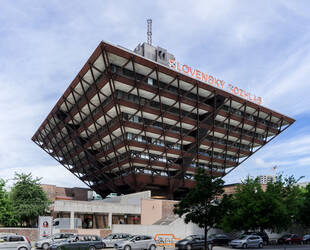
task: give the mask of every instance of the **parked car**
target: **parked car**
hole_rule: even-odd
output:
[[[53,243],[50,248],[52,250],[74,249],[75,250],[77,249],[82,250],[92,250],[104,248],[103,247],[102,239],[99,236],[95,235],[76,235],[68,238],[64,241],[59,242],[57,243]]]
[[[303,244],[303,237],[301,235],[297,234],[286,234],[282,236],[278,239],[278,244]]]
[[[304,235],[303,238],[303,243],[308,244],[310,244],[310,235]]]
[[[245,234],[238,236],[238,237],[230,242],[230,245],[234,248],[244,248],[253,247],[262,248],[263,246],[263,241],[261,237],[257,235],[246,235]]]
[[[18,250],[30,250],[31,248],[31,244],[27,237],[20,235],[9,235],[5,236],[1,236],[0,239],[0,249],[9,250],[7,249]]]
[[[191,235],[175,243],[175,248],[178,249],[183,249],[187,250],[198,249],[204,248],[204,235]],[[207,246],[209,250],[212,250],[214,245],[213,246],[213,242],[211,239],[207,238]]]
[[[131,236],[131,234],[119,233],[112,233],[114,234],[110,234],[106,236],[102,239],[103,245],[104,248],[109,247],[114,247],[114,244],[119,241],[122,240],[126,239]]]
[[[214,245],[229,245],[230,241],[231,241],[231,239],[228,235],[224,234],[213,234],[209,236],[208,235],[208,239],[213,242]]]
[[[267,233],[266,232],[262,232],[259,231],[255,232],[248,232],[244,234],[251,235],[256,235],[260,236],[263,240],[263,243],[266,245],[270,244],[269,243],[269,237]]]
[[[36,248],[40,248],[45,249],[43,250],[49,249],[50,245],[52,245],[54,243],[61,242],[59,241],[64,241],[68,238],[75,235],[76,234],[70,233],[58,233],[43,239],[38,240],[35,242],[35,246]]]
[[[118,250],[127,250],[142,249],[155,250],[157,246],[157,242],[153,239],[153,237],[146,235],[132,235],[126,239],[119,241],[118,242],[114,244],[114,248]]]

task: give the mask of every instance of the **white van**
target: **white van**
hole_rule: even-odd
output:
[[[71,219],[69,218],[57,218],[53,220],[52,227],[54,229],[60,229],[64,228],[69,229],[70,227],[70,223]],[[74,229],[83,227],[82,226],[82,223],[80,218],[74,218],[74,223],[73,227]]]

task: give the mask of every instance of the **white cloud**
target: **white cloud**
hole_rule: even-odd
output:
[[[98,44],[102,39],[132,49],[139,43],[146,41],[146,19],[153,18],[153,44],[164,47],[182,61],[231,83],[236,83],[241,87],[263,97],[264,105],[277,111],[308,120],[310,101],[308,86],[310,57],[309,15],[307,11],[310,6],[310,2],[273,1],[268,3],[268,9],[264,1],[227,0],[223,1],[197,1],[193,2],[172,0],[168,2],[163,0],[150,2],[142,1],[94,1],[81,2],[56,0],[51,2],[21,1],[2,1],[0,12],[0,50],[0,101],[1,105],[0,122],[0,164],[1,178],[11,178],[15,171],[30,172],[39,177],[43,177],[42,182],[61,185],[79,185],[79,180],[62,167],[30,140],[32,136]],[[299,127],[286,130],[284,139],[277,139],[251,157],[225,178],[232,181],[240,179],[249,173],[254,175],[267,172],[274,164],[291,173],[295,169],[307,173],[308,154],[310,147],[310,136],[306,129]]]

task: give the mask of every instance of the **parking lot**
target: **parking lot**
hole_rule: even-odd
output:
[[[274,245],[270,246],[264,246],[263,249],[274,250],[291,250],[306,249],[310,250],[310,245]],[[229,246],[214,246],[213,250],[221,250],[234,249]],[[161,247],[157,247],[157,250],[174,250],[174,248],[170,247],[164,247],[166,248]],[[108,250],[113,250],[113,248],[105,248]],[[32,249],[36,249],[34,246]],[[254,248],[252,249],[256,249],[258,248]],[[249,247],[248,249],[250,249]]]
[[[302,249],[306,249],[310,250],[310,245],[270,245],[268,246],[264,246],[263,249],[274,250],[293,250]],[[228,246],[214,246],[213,250],[222,250],[233,249],[232,247]],[[165,250],[169,250],[174,250],[174,248],[165,248]],[[156,249],[160,250],[164,250],[162,247],[159,247]],[[257,248],[252,248],[255,249],[259,249]],[[248,249],[250,249],[249,247]]]

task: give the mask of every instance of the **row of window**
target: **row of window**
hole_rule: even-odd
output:
[[[235,131],[241,133],[246,134],[252,137],[254,137],[263,140],[264,136],[260,134],[252,132],[253,131],[249,132],[248,130],[237,127],[230,125],[230,126],[226,123],[215,121],[215,125],[226,129],[231,131]],[[167,110],[169,107],[170,109],[169,111],[174,114],[179,114],[179,109],[174,107],[170,108],[171,107],[167,105],[163,104],[162,105],[163,110]],[[193,113],[190,113],[183,110],[181,110],[182,116],[186,116],[187,114],[187,117],[195,120],[197,119],[197,115]],[[134,95],[130,94],[128,95],[127,96],[128,100],[135,102],[138,102],[138,97]],[[160,108],[160,104],[157,102],[152,101],[150,104],[151,107]],[[136,116],[135,118],[134,116],[132,121],[137,122],[142,122],[142,118],[140,118]],[[118,91],[118,94],[120,98],[121,98],[126,95],[126,93],[122,91]],[[161,128],[162,127],[161,123],[159,123]]]
[[[205,97],[199,96],[193,93],[187,93],[187,91],[182,89],[180,89],[174,86],[170,85],[167,87],[168,84],[165,83],[151,78],[147,78],[143,81],[149,85],[158,86],[158,84],[161,89],[167,88],[165,89],[169,91],[178,94],[180,93],[181,97],[185,95],[190,99],[197,101],[198,98],[200,103],[201,102],[205,101]],[[278,124],[271,122],[269,123],[269,121],[248,113],[244,116],[248,119],[256,122],[257,121],[260,123],[268,126],[270,124],[270,126],[276,129],[278,128]],[[231,107],[231,110],[227,105],[223,105],[221,109],[227,112],[229,112],[229,108],[230,112],[235,114],[241,117],[243,117],[244,113],[243,111]],[[128,77],[132,79],[135,79],[135,75],[133,71],[124,68],[123,70],[119,72],[122,75]],[[112,72],[115,73],[120,67],[115,65],[111,64]],[[145,76],[138,73],[136,73],[137,80],[141,80],[145,78]]]
[[[229,140],[217,138],[218,137],[214,137],[214,142],[217,142],[225,145],[227,144],[236,148],[241,148],[248,151],[252,148],[250,146],[242,144],[235,142]],[[143,122],[142,118],[138,116],[133,116],[129,114],[125,113],[122,113],[123,118],[128,119],[130,116],[130,121],[143,124]],[[155,127],[163,129],[162,128],[162,123],[158,122],[154,122],[152,125]],[[144,118],[144,121],[146,125],[154,121]],[[209,135],[207,137],[206,135],[206,140],[213,142],[213,137]],[[219,122],[215,124],[220,127],[224,128],[226,127],[223,126],[227,124],[222,124]],[[264,138],[261,134],[256,134],[256,138],[258,138],[262,140]],[[164,124],[164,128],[169,130],[169,127],[172,127],[172,125],[166,124]],[[171,131],[180,132],[174,128],[179,128],[180,130],[180,127],[174,127]],[[237,128],[235,129],[240,133],[243,129]],[[183,129],[184,134],[188,133],[189,130]],[[249,132],[248,136],[253,136],[254,134],[253,132]],[[232,129],[236,128],[234,126],[230,126],[231,130]],[[248,132],[247,130],[243,130],[245,134],[246,133]]]
[[[164,141],[165,140],[156,140],[155,138],[147,137],[130,133],[125,133],[125,138],[129,140],[133,140],[152,144],[165,147],[166,146],[170,148],[178,149],[178,150],[182,149],[180,144],[174,144],[166,141],[166,145]],[[198,154],[205,155],[211,157],[213,153],[213,157],[223,159],[225,159],[237,162],[237,157],[235,156],[227,155],[222,153],[214,152],[207,150],[200,149]],[[119,136],[112,141],[112,144],[111,142],[104,145],[104,150],[106,150],[113,146],[111,145],[116,145],[122,141],[123,141],[123,136]],[[147,153],[142,153],[140,158],[149,159]],[[162,158],[158,160],[166,162],[166,158]],[[157,160],[157,158],[153,156],[152,158],[151,156],[151,160]],[[132,156],[136,158],[136,155]]]

